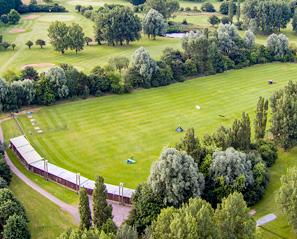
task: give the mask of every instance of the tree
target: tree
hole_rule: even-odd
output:
[[[119,228],[118,232],[117,230],[116,239],[138,239],[138,235],[136,230],[134,230],[134,228],[130,226],[125,223]]]
[[[12,43],[11,46],[13,50],[15,50],[16,44],[14,43]]]
[[[296,123],[297,123],[296,119],[297,115],[297,83],[290,81],[287,86],[283,89],[276,91],[271,98],[270,102],[272,113],[271,127],[271,131],[273,135],[274,141],[279,145],[286,149],[288,149],[297,145],[297,127]]]
[[[187,239],[194,238],[198,239],[209,238],[218,238],[217,229],[214,220],[214,211],[209,203],[199,198],[190,199],[188,203],[183,205],[180,209],[167,208],[162,210],[156,221],[152,224],[152,238],[158,238],[162,239],[171,238]]]
[[[214,215],[217,226],[218,224],[219,233],[221,238],[238,239],[251,239],[255,238],[256,228],[256,223],[252,217],[250,217],[248,213],[249,211],[241,193],[235,192],[227,197],[223,199],[222,203],[217,208]]]
[[[4,49],[7,50],[11,45],[11,44],[7,42],[4,42],[1,44]]]
[[[204,188],[204,178],[203,174],[199,173],[198,166],[194,161],[192,157],[188,156],[184,151],[181,152],[173,148],[165,148],[161,154],[159,159],[152,167],[148,182],[151,186],[154,192],[155,193],[161,195],[163,201],[166,206],[171,205],[178,206],[187,201],[189,198],[202,195]]]
[[[46,43],[44,40],[40,39],[38,39],[37,41],[36,39],[35,45],[39,45],[41,49],[42,48],[43,48],[44,45],[45,47]]]
[[[280,31],[281,28],[286,28],[287,24],[290,20],[291,16],[291,11],[289,5],[287,1],[277,0],[264,0],[266,1],[258,0],[248,0],[244,2],[243,12],[248,23],[253,20],[261,31],[265,33],[270,33],[274,31]]]
[[[22,216],[16,215],[14,215],[9,217],[5,226],[4,225],[3,234],[3,239],[31,239],[31,235],[26,221]]]
[[[8,21],[9,23],[14,25],[18,23],[21,17],[20,15],[16,10],[12,9],[7,16],[8,16]]]
[[[241,9],[241,4],[240,6],[241,0],[237,0],[237,6],[236,11],[237,23],[240,23]]]
[[[132,57],[132,68],[136,71],[139,76],[139,81],[132,82],[133,87],[151,87],[151,81],[154,74],[157,70],[157,65],[155,61],[151,58],[148,52],[145,48],[141,47],[134,52],[134,53]]]
[[[110,65],[112,66],[121,73],[123,69],[127,69],[129,66],[129,60],[128,58],[123,56],[118,56],[120,57],[115,57],[110,59],[109,62]]]
[[[229,9],[229,2],[227,1],[223,1],[220,6],[219,11],[220,13],[224,15],[228,15]],[[233,11],[233,15],[236,14],[236,5],[234,1],[233,2],[233,8],[232,6]]]
[[[255,140],[257,141],[264,138],[265,136],[267,122],[268,106],[268,100],[266,100],[262,97],[260,97],[257,104],[256,115],[256,117],[254,122],[255,136]]]
[[[242,113],[242,117],[240,120],[236,119],[233,123],[230,136],[231,138],[231,146],[235,148],[236,149],[247,150],[250,148],[251,144],[251,131],[250,120],[249,115],[244,112]]]
[[[80,5],[76,5],[75,8],[76,11],[79,12],[81,11],[82,6]]]
[[[184,137],[178,145],[177,143],[176,149],[180,150],[184,150],[188,155],[192,157],[197,165],[199,166],[202,160],[205,155],[202,148],[198,137],[195,137],[195,132],[193,128],[189,128],[186,132]]]
[[[218,25],[220,23],[220,19],[215,15],[211,15],[208,19],[208,22],[213,26]]]
[[[152,222],[156,219],[164,205],[161,196],[155,193],[152,189],[147,183],[143,183],[138,185],[132,197],[132,209],[127,220],[127,224],[134,227],[137,231],[140,234],[144,232],[146,228],[150,226]]]
[[[10,200],[7,200],[0,205],[0,225],[3,227],[7,222],[10,216],[15,215],[21,216],[25,219],[27,220],[26,213],[24,207],[18,202]]]
[[[143,29],[144,33],[148,35],[149,39],[152,36],[155,41],[157,35],[160,36],[164,35],[166,32],[167,24],[164,19],[163,15],[161,14],[157,11],[153,9],[150,9],[148,13],[145,16],[143,20]]]
[[[297,193],[295,183],[296,185],[297,177],[297,170],[296,168],[292,168],[287,170],[287,174],[282,176],[281,179],[281,186],[277,194],[276,195],[277,202],[279,203],[281,207],[283,212],[286,216],[288,218],[289,224],[291,224],[295,232],[297,232],[297,207],[296,209],[297,203]]]
[[[31,48],[34,44],[33,42],[29,40],[29,41],[26,42],[26,46],[27,45],[30,50]]]
[[[8,15],[4,14],[0,16],[0,21],[5,24],[9,23]]]
[[[129,2],[130,2],[135,6],[141,5],[145,3],[146,0],[129,0]]]
[[[286,55],[290,54],[289,43],[288,38],[283,34],[279,34],[279,35],[272,33],[267,39],[267,47],[273,57],[277,60],[284,60]]]
[[[210,42],[206,35],[200,31],[195,32],[191,32],[185,35],[182,40],[182,47],[184,50],[186,55],[193,60],[197,68],[198,73],[203,73],[201,74],[209,73],[213,71],[212,66],[210,60],[209,52],[209,48]]]
[[[233,7],[234,5],[233,4],[233,0],[229,0],[228,10],[228,14],[229,20],[232,25],[233,22],[234,11]]]
[[[93,223],[94,227],[100,230],[104,224],[108,219],[112,219],[112,208],[107,202],[107,192],[106,187],[104,184],[104,180],[102,177],[98,176],[96,179],[95,183],[95,187],[93,191]]]
[[[2,14],[6,14],[9,13],[11,9],[15,9],[17,10],[20,6],[21,4],[22,6],[22,2],[19,0],[13,0],[15,1],[9,0],[1,0],[0,3],[0,17]]]
[[[79,205],[80,223],[80,227],[79,225],[80,230],[89,230],[89,229],[91,226],[91,211],[89,205],[89,201],[87,191],[85,188],[81,188],[79,194]]]
[[[246,31],[244,39],[246,46],[250,49],[254,47],[255,45],[255,37],[254,33],[250,30]]]
[[[65,52],[65,50],[67,50],[69,46],[69,35],[68,37],[69,28],[65,23],[57,21],[56,21],[52,23],[51,24],[48,29],[48,37],[50,38],[50,42],[54,48],[55,50],[60,51],[63,55]]]
[[[216,11],[212,3],[208,2],[203,2],[205,3],[202,3],[201,7],[201,11],[208,12],[214,12]]]
[[[257,151],[260,153],[262,160],[266,163],[267,167],[271,167],[275,162],[278,157],[277,148],[275,144],[271,141],[261,139],[257,141],[256,146]]]
[[[292,27],[294,32],[297,33],[297,11],[295,11],[293,16],[292,23]]]
[[[39,80],[39,75],[37,71],[32,67],[31,66],[27,66],[21,71],[20,78],[23,80],[28,79],[36,81]]]
[[[240,38],[240,37],[236,28],[233,24],[220,24],[218,30],[218,45],[220,49],[222,52],[227,54],[228,55],[230,54],[237,49],[238,49],[237,43],[239,42]]]
[[[89,42],[90,44],[92,42],[92,38],[88,37],[86,37],[84,38],[87,45],[89,46]]]
[[[84,45],[85,41],[84,35],[82,27],[77,24],[73,23],[69,28],[68,31],[69,45],[68,45],[71,50],[75,50],[76,54],[79,51],[83,50]]]
[[[246,154],[238,151],[232,148],[229,148],[224,151],[218,151],[213,154],[213,159],[210,166],[209,171],[210,178],[214,181],[214,192],[218,201],[220,201],[226,196],[235,191],[242,192],[250,185],[254,184],[254,179],[252,169],[252,165]]]
[[[4,160],[2,156],[0,159],[0,175],[7,183],[9,185],[11,181],[12,175],[9,167]]]
[[[95,38],[98,43],[101,44],[101,41],[105,40],[109,45],[113,45],[118,44],[122,45],[125,41],[127,45],[131,42],[140,39],[141,23],[139,17],[133,13],[129,7],[117,6],[112,7],[111,9],[106,6],[106,7],[98,11],[97,15],[95,17]]]
[[[177,11],[179,8],[179,2],[176,0],[146,0],[145,4],[145,8],[146,8],[148,12],[150,9],[154,9],[164,16],[164,18],[167,19],[171,17],[173,13]]]

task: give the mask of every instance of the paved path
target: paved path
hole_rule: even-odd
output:
[[[33,189],[54,203],[62,209],[62,210],[67,212],[73,216],[75,223],[79,223],[80,219],[78,210],[77,206],[74,206],[66,203],[57,198],[43,189],[31,180],[24,175],[20,170],[18,170],[9,158],[7,154],[5,153],[4,159],[5,159],[11,170],[11,171],[25,183]],[[116,225],[120,226],[128,216],[131,209],[132,208],[128,206],[124,206],[120,205],[116,202],[109,201],[109,204],[111,204],[113,208],[112,215],[113,213],[113,219]],[[4,138],[2,128],[0,125],[0,141],[4,143]],[[90,201],[90,207],[92,204],[91,199]]]

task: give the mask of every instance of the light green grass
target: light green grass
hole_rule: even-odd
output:
[[[244,111],[251,113],[253,119],[253,112],[259,96],[269,97],[273,92],[287,84],[288,80],[294,80],[297,73],[297,66],[293,64],[276,64],[260,65],[235,71],[231,71],[217,75],[195,79],[161,88],[146,90],[140,90],[128,95],[115,95],[89,99],[42,108],[39,112],[32,114],[44,134],[40,135],[36,134],[29,120],[24,115],[19,119],[33,145],[37,148],[42,155],[51,162],[74,172],[79,172],[84,176],[94,179],[96,175],[103,175],[107,183],[118,184],[123,181],[127,187],[135,187],[139,183],[145,181],[149,173],[152,162],[157,159],[163,147],[167,145],[174,145],[182,135],[175,132],[175,128],[180,125],[184,128],[195,127],[199,135],[211,132],[221,124],[228,125]],[[124,161],[133,155],[138,162],[134,165],[127,165]],[[278,83],[272,85],[266,84],[270,78]],[[201,105],[201,111],[196,110],[195,105]],[[10,122],[4,122],[4,129],[9,127],[5,126]],[[219,115],[227,116],[223,119]]]
[[[281,212],[279,205],[276,204],[275,198],[278,190],[280,186],[280,177],[286,173],[287,169],[293,167],[297,167],[297,147],[287,152],[280,150],[279,153],[279,158],[269,171],[270,173],[270,184],[269,182],[264,198],[255,206],[256,212],[257,210],[256,217],[257,218],[261,217],[270,213],[276,214],[277,218],[275,221],[271,222],[264,226],[264,228],[269,230],[285,238],[296,239],[297,235],[293,232],[292,228],[288,224],[286,217]],[[280,237],[264,230],[260,229],[263,235],[262,239],[263,238],[278,239],[282,237]]]
[[[74,223],[72,217],[68,213],[61,211],[61,209],[46,198],[42,196],[38,193],[25,184],[18,178],[14,175],[10,188],[25,207],[28,217],[30,221],[29,225],[32,236],[32,239],[53,239],[60,235],[64,231],[68,228],[74,227]]]

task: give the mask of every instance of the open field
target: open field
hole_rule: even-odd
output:
[[[243,111],[253,114],[258,96],[269,96],[276,89],[284,86],[288,80],[294,80],[297,72],[297,66],[293,64],[273,63],[275,64],[260,65],[244,69],[196,79],[161,88],[136,91],[129,95],[117,96],[108,96],[44,107],[33,116],[44,131],[44,135],[37,135],[29,121],[25,116],[19,118],[30,140],[42,155],[50,161],[68,169],[81,172],[85,176],[92,177],[98,174],[104,176],[107,182],[117,184],[124,181],[126,186],[133,187],[146,179],[152,161],[157,159],[161,150],[164,145],[174,145],[182,135],[175,132],[175,127],[180,124],[185,128],[194,126],[200,135],[213,130],[221,124],[228,125]],[[275,202],[275,195],[280,185],[280,177],[285,173],[287,168],[297,166],[296,156],[297,147],[289,152],[280,151],[279,159],[270,170],[271,180],[264,198],[255,206],[257,218],[270,213],[274,213],[278,216],[277,220],[269,224],[265,228],[286,238],[297,238]],[[45,181],[39,177],[26,172],[27,176],[52,193],[56,191],[55,196],[63,199],[63,191],[67,190],[53,183]],[[6,139],[20,134],[13,120],[3,122],[3,128]],[[64,200],[71,203],[77,203],[77,198],[74,193],[67,191]],[[133,155],[138,163],[134,165],[126,165],[125,159]],[[260,228],[264,238],[280,238]],[[267,79],[274,79],[277,83],[273,85],[267,85]],[[23,168],[15,157],[11,157],[18,168]],[[227,118],[223,121],[217,115],[224,114]],[[194,106],[198,104],[202,107],[198,112]]]
[[[55,238],[68,228],[74,226],[71,216],[64,212],[60,210],[60,208],[33,190],[25,184],[18,178],[14,175],[10,188],[15,194],[18,199],[22,202],[25,207],[28,216],[30,221],[30,230],[32,235],[32,239],[51,239]]]
[[[277,89],[282,87],[290,80],[294,80],[297,73],[297,68],[295,64],[276,64],[260,65],[235,71],[230,71],[222,74],[190,80],[183,83],[179,83],[166,87],[137,91],[128,95],[114,95],[61,104],[49,107],[44,107],[37,113],[32,114],[44,134],[40,135],[34,132],[34,128],[26,116],[21,116],[19,120],[31,142],[44,157],[53,163],[92,179],[98,174],[103,175],[107,183],[118,184],[123,181],[127,187],[133,187],[147,179],[152,161],[157,159],[163,147],[167,145],[174,145],[182,135],[175,132],[175,128],[180,125],[184,128],[195,127],[200,136],[213,130],[221,124],[228,125],[245,110],[253,115],[258,96],[268,97]],[[136,157],[137,165],[126,165],[125,160],[132,156]],[[278,83],[272,85],[266,84],[270,78]],[[5,134],[9,136],[5,129],[10,127],[5,126],[8,122],[4,122],[4,129]],[[195,105],[201,105],[201,110],[196,110]],[[218,115],[226,115],[223,119]]]

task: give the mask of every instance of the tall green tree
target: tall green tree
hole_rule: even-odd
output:
[[[270,103],[272,111],[272,120],[271,131],[273,135],[275,142],[284,148],[288,149],[297,145],[297,86],[297,82],[290,81],[287,86],[283,89],[276,91],[271,98]]]
[[[161,14],[157,11],[153,9],[151,9],[145,16],[143,20],[143,29],[144,33],[148,35],[149,38],[153,37],[154,41],[156,38],[156,36],[161,36],[165,34],[166,32],[167,24],[164,19],[163,15]]]
[[[3,239],[31,239],[31,235],[29,230],[28,225],[25,219],[21,216],[15,214],[11,216],[10,216],[7,221],[6,224],[3,229]]]
[[[227,197],[228,198],[223,199],[222,203],[218,207],[215,212],[215,220],[218,227],[220,236],[221,238],[236,239],[251,239],[255,238],[256,228],[256,223],[254,219],[248,215],[249,210],[243,197],[241,193],[235,192]]]
[[[233,8],[233,0],[229,0],[228,10],[228,14],[229,20],[232,24],[233,22],[234,11]]]
[[[148,12],[150,9],[154,9],[160,13],[167,19],[171,17],[173,13],[177,11],[179,8],[179,2],[176,0],[146,0],[145,4],[145,8],[146,8]]]
[[[48,29],[48,37],[50,38],[50,42],[56,51],[60,51],[63,55],[69,46],[69,37],[68,32],[69,34],[69,28],[65,23],[57,21],[56,21],[52,23],[51,24]]]
[[[297,175],[297,168],[290,168],[292,169],[288,169],[287,174],[282,176],[281,179],[281,186],[276,196],[277,201],[280,205],[284,214],[287,216],[289,222],[292,226],[295,232],[297,232],[297,193],[296,189]]]
[[[108,204],[107,199],[107,192],[103,177],[99,176],[96,179],[95,183],[95,187],[93,193],[93,223],[94,227],[100,230],[104,224],[108,219],[112,219],[112,207]]]
[[[152,167],[148,182],[151,186],[154,192],[162,197],[165,205],[168,206],[172,205],[174,206],[178,206],[185,202],[192,197],[196,197],[202,195],[204,188],[204,177],[202,173],[199,173],[198,167],[191,156],[187,155],[184,151],[179,151],[173,148],[165,148],[161,154],[159,159]]]
[[[240,22],[241,12],[241,0],[237,0],[237,7],[236,12],[237,22],[239,23]]]
[[[193,128],[189,128],[186,132],[183,139],[181,139],[181,142],[176,145],[176,147],[178,150],[182,150],[186,151],[188,155],[192,157],[197,164],[199,166],[203,157],[205,154],[202,148],[198,137],[195,137],[195,132]]]
[[[2,156],[0,158],[0,175],[7,183],[9,185],[11,181],[12,175],[9,167],[5,161],[4,160]]]
[[[81,188],[79,194],[79,205],[80,223],[80,227],[79,225],[80,230],[89,230],[89,229],[91,226],[91,213],[87,191],[85,188]]]
[[[250,119],[248,114],[244,112],[242,113],[242,117],[240,120],[236,119],[233,123],[231,131],[231,146],[237,149],[246,150],[250,148],[251,142],[251,132]]]
[[[69,47],[71,50],[75,50],[76,54],[79,51],[83,50],[83,49],[85,42],[85,36],[83,30],[81,26],[75,23],[73,23],[69,28],[68,34],[69,40]]]
[[[257,104],[256,115],[256,117],[254,122],[255,134],[255,138],[257,141],[264,138],[265,136],[267,122],[268,106],[268,100],[266,100],[262,97],[260,97]]]

